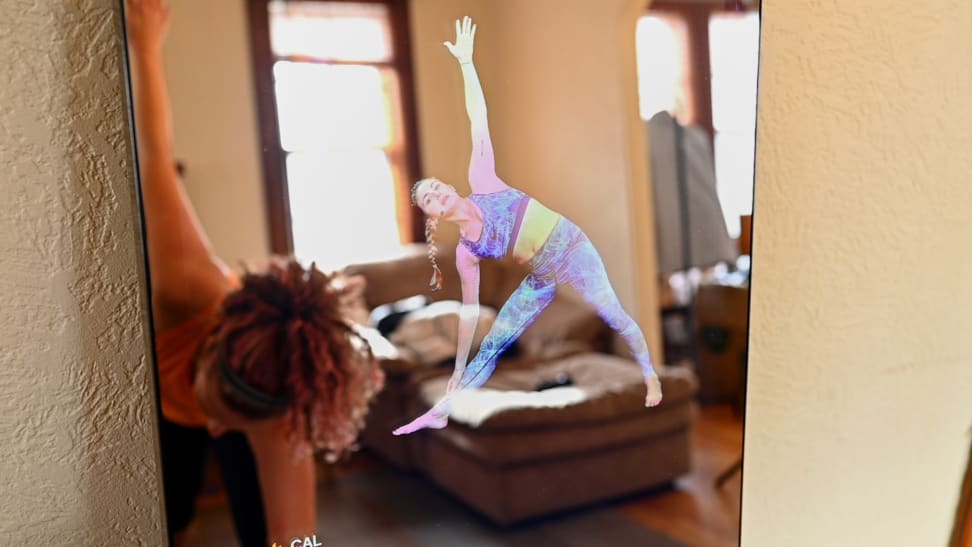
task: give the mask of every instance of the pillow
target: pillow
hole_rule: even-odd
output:
[[[410,313],[426,306],[430,303],[429,299],[423,295],[418,295],[406,298],[394,302],[376,307],[371,313],[371,324],[376,327],[383,336],[389,336],[398,326],[405,317]]]
[[[411,312],[402,319],[395,331],[390,334],[389,340],[399,348],[404,356],[410,357],[419,364],[430,367],[452,361],[455,357],[458,340],[459,311],[463,305],[457,301],[448,300],[433,303],[423,308]],[[470,359],[476,354],[483,339],[495,320],[496,312],[492,308],[480,305],[479,310],[479,318],[469,354]]]

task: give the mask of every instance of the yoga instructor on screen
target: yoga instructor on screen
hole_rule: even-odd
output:
[[[433,178],[421,180],[413,186],[412,200],[426,215],[426,235],[434,271],[432,285],[441,288],[442,274],[437,265],[434,233],[440,220],[454,222],[459,226],[461,238],[456,251],[456,266],[461,279],[462,305],[455,368],[445,396],[426,413],[394,431],[397,436],[426,428],[443,428],[447,423],[451,408],[450,400],[455,391],[481,387],[494,370],[498,356],[522,333],[553,300],[558,285],[565,284],[576,289],[606,323],[622,336],[642,369],[647,389],[646,406],[653,407],[662,400],[661,384],[653,367],[645,337],[637,324],[623,309],[609,281],[603,262],[588,237],[571,221],[522,192],[508,185],[496,174],[493,149],[488,127],[486,103],[473,61],[473,47],[476,27],[468,17],[456,23],[456,42],[443,44],[459,63],[463,77],[467,112],[471,123],[472,149],[469,171],[470,195],[462,198],[453,186]],[[528,263],[532,270],[503,306],[474,359],[466,365],[478,317],[480,260],[505,258],[508,254],[521,263]]]

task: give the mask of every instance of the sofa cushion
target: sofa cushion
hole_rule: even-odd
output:
[[[412,360],[420,366],[437,366],[445,360],[453,360],[456,354],[458,339],[459,312],[462,306],[460,302],[448,300],[433,303],[426,307],[409,313],[389,336],[389,340],[399,349],[404,357]],[[469,355],[474,355],[493,323],[496,313],[491,307],[479,306],[479,316]]]
[[[491,431],[556,428],[603,422],[645,413],[656,413],[669,406],[674,406],[691,398],[697,389],[697,380],[691,371],[682,367],[656,367],[662,383],[664,398],[661,404],[653,409],[644,408],[645,386],[639,367],[631,360],[601,353],[584,353],[529,368],[496,372],[481,389],[458,392],[453,398],[452,420],[483,431]],[[447,378],[435,378],[422,383],[418,388],[422,403],[429,407],[445,393]],[[534,391],[541,383],[555,379],[566,372],[574,385],[541,391]]]
[[[417,295],[423,295],[434,301],[449,300],[461,300],[460,283],[454,267],[454,250],[440,244],[439,260],[444,276],[442,291],[432,291],[429,286],[432,270],[423,245],[415,244],[405,247],[399,255],[385,260],[347,266],[342,273],[362,276],[366,282],[364,301],[369,309]],[[534,353],[549,344],[566,340],[577,340],[586,342],[599,351],[610,351],[609,330],[593,309],[568,288],[558,288],[557,296],[551,304],[521,336],[523,350]],[[526,266],[507,260],[487,260],[480,263],[481,268],[479,299],[481,304],[499,310],[529,272]]]
[[[600,318],[592,308],[582,301],[571,298],[558,289],[557,297],[537,318],[533,324],[521,335],[520,341],[526,351],[535,353],[550,345],[563,341],[577,341],[586,343],[598,352],[609,352],[611,330]]]
[[[640,413],[623,416],[598,422],[573,424],[556,427],[525,429],[483,430],[454,422],[444,429],[429,431],[430,435],[488,466],[495,467],[554,459],[564,459],[573,455],[596,452],[610,448],[641,442],[656,438],[663,443],[669,435],[686,430],[697,418],[697,404],[692,400],[683,400],[668,406],[661,406],[650,409],[642,408]]]

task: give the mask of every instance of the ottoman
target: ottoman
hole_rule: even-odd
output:
[[[506,525],[534,517],[632,493],[669,483],[691,469],[690,431],[697,412],[694,396],[699,386],[693,372],[683,367],[657,367],[665,395],[662,404],[650,409],[644,407],[645,388],[639,367],[631,360],[600,353],[584,353],[525,369],[497,371],[482,389],[457,393],[449,426],[440,430],[425,430],[418,433],[415,461],[429,478],[499,525]],[[445,392],[447,376],[422,381],[412,402],[412,416],[425,411]],[[570,385],[537,391],[537,387],[567,375]]]

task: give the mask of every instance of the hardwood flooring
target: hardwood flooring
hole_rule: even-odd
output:
[[[719,489],[715,485],[716,478],[740,458],[742,452],[743,419],[734,413],[730,405],[702,405],[693,440],[693,471],[676,481],[675,488],[626,503],[619,508],[627,515],[653,529],[688,545],[700,547],[737,547],[739,540],[739,522],[741,495],[741,473],[735,472]]]
[[[616,510],[649,529],[665,535],[688,546],[697,547],[734,547],[738,545],[741,478],[737,471],[718,489],[715,484],[715,479],[741,457],[743,420],[727,405],[707,405],[701,407],[693,438],[693,470],[675,482],[672,488],[655,491],[641,496],[627,498],[615,505]],[[191,545],[215,546],[214,537],[226,538],[232,535],[223,496],[217,493],[200,499],[198,519],[193,527],[205,529]],[[319,468],[321,488],[326,489],[333,483],[351,475],[381,472],[386,468],[380,460],[365,453],[359,453],[350,462]]]

